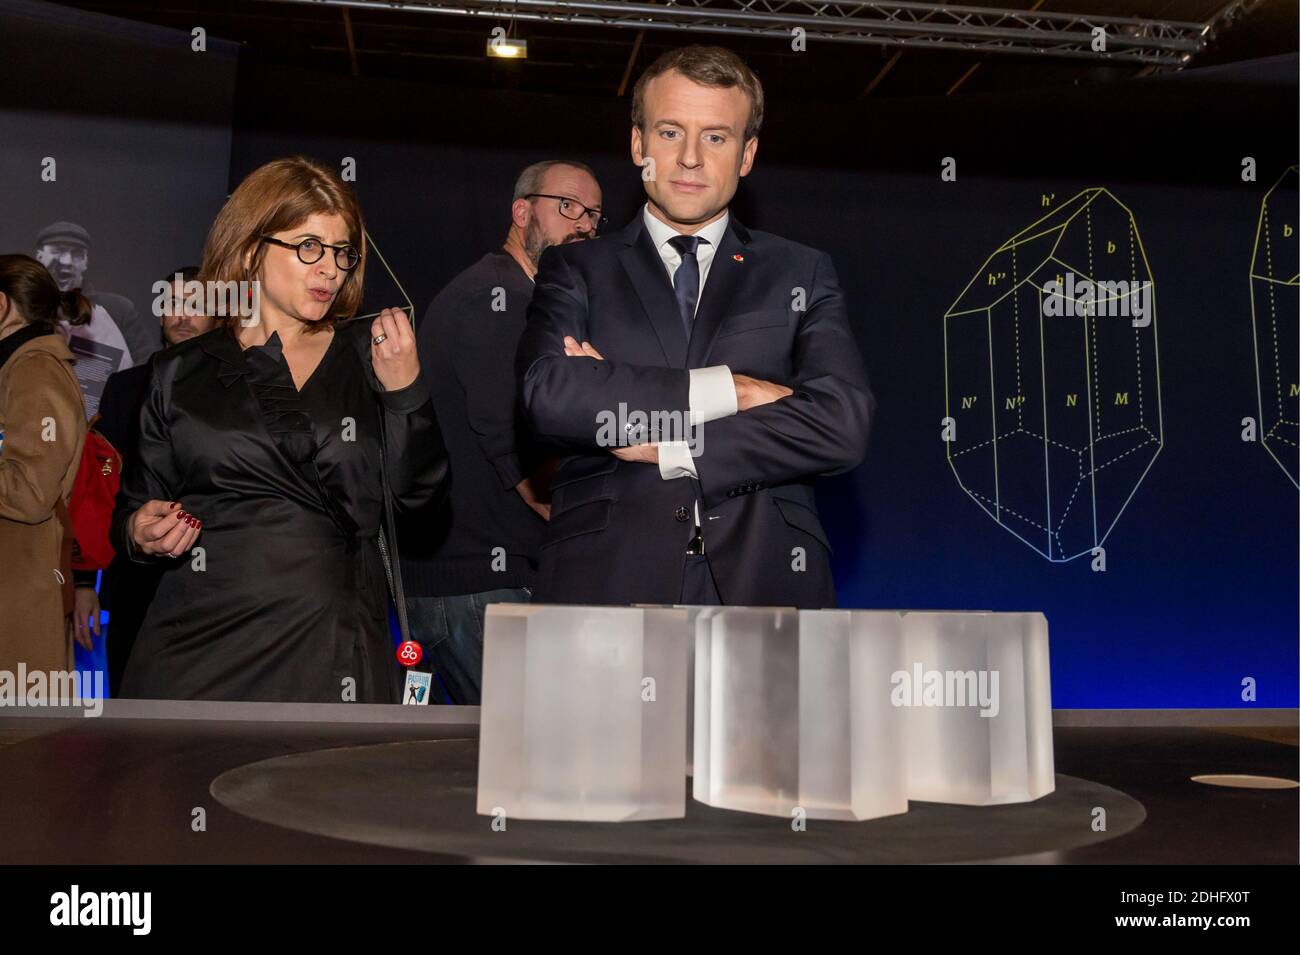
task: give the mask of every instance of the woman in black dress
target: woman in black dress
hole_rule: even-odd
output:
[[[113,523],[114,544],[132,559],[168,564],[128,663],[121,695],[152,698],[338,702],[397,702],[399,671],[387,623],[387,581],[380,541],[386,479],[398,516],[437,506],[446,487],[447,459],[406,316],[388,309],[372,322],[345,322],[360,306],[367,250],[360,211],[351,192],[331,170],[305,158],[275,160],[249,175],[224,205],[207,238],[200,280],[206,283],[257,282],[255,316],[248,316],[252,286],[240,286],[238,316],[225,309],[217,329],[157,354],[141,418],[139,452],[124,478]]]

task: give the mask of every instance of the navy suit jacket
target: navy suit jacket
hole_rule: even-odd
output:
[[[680,599],[687,546],[694,532],[694,502],[699,498],[705,551],[723,604],[835,607],[829,543],[817,513],[812,479],[849,470],[863,459],[875,405],[832,262],[826,253],[762,232],[749,232],[732,214],[706,280],[688,341],[666,269],[639,214],[620,234],[548,248],[542,255],[516,363],[524,407],[537,434],[568,449],[554,476],[551,518],[543,540],[534,601],[558,603],[675,603]],[[664,480],[654,464],[621,461],[600,445],[602,426],[623,407],[650,415],[689,411],[689,369],[724,364],[734,372],[783,384],[795,391],[787,398],[702,425],[694,463],[699,477]],[[565,357],[563,336],[590,341],[606,360]]]

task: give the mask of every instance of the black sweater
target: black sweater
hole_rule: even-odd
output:
[[[534,582],[538,547],[545,524],[513,488],[537,466],[539,450],[532,445],[520,409],[513,362],[517,343],[523,331],[534,285],[511,255],[497,251],[486,255],[452,280],[435,298],[416,330],[421,367],[432,392],[437,416],[451,460],[450,506],[417,534],[402,533],[402,555],[405,590],[408,596],[446,596],[528,586]]]

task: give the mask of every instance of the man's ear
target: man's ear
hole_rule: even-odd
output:
[[[9,308],[9,297],[4,293],[0,291],[0,323],[2,323],[8,318]]]
[[[748,175],[752,168],[758,145],[758,138],[755,136],[747,141],[742,152],[742,159],[739,173],[740,177],[744,177]]]
[[[513,201],[511,208],[512,216],[512,223],[522,229],[528,226],[531,216],[531,211],[530,200],[522,198]]]
[[[644,156],[642,151],[643,147],[640,128],[634,124],[631,129],[630,150],[634,164],[640,167],[643,165]]]

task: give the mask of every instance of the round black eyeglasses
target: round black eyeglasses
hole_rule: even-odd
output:
[[[360,260],[360,252],[352,245],[329,245],[316,238],[307,238],[296,244],[288,242],[263,234],[260,239],[279,246],[295,250],[300,261],[305,264],[314,264],[323,258],[326,249],[334,250],[336,266],[345,272],[356,267]]]

